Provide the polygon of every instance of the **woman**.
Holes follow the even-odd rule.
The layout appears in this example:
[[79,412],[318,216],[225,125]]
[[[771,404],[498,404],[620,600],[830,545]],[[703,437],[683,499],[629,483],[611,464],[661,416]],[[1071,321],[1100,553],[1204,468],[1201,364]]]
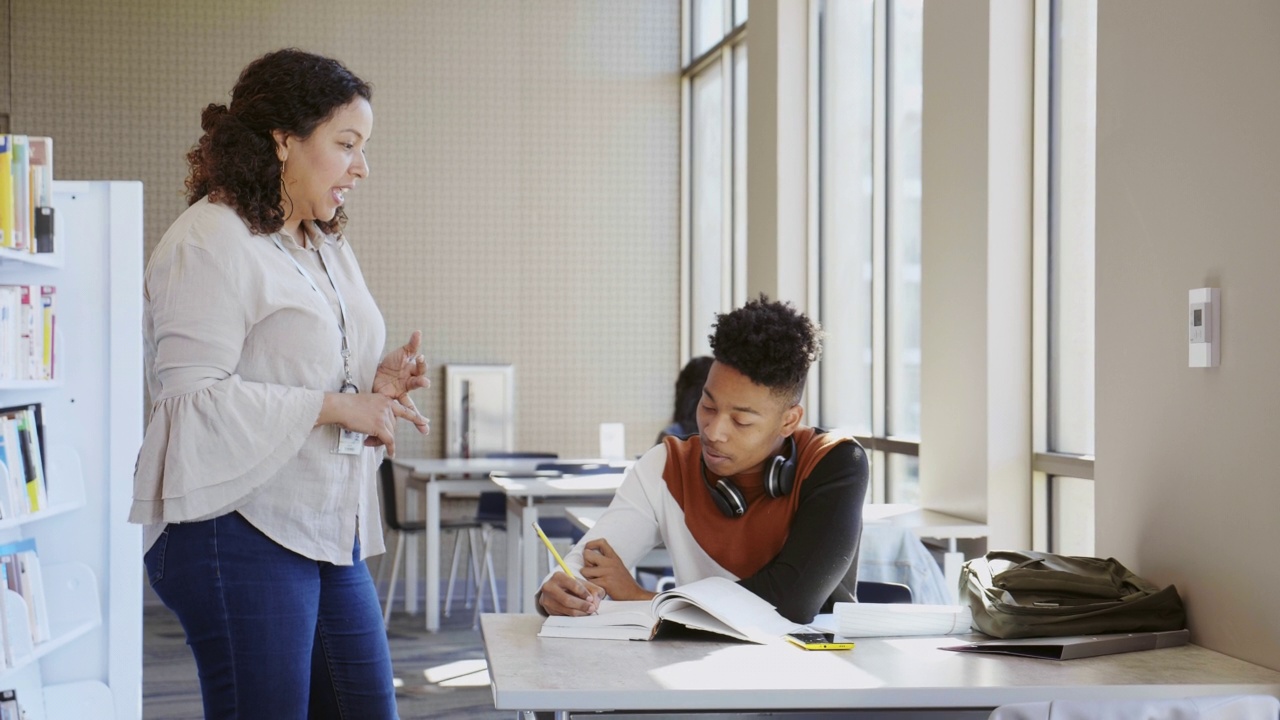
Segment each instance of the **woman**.
[[145,523],[145,563],[152,588],[180,619],[197,662],[206,718],[396,718],[392,671],[377,595],[363,559],[384,551],[374,479],[383,451],[393,453],[397,417],[429,431],[408,393],[427,386],[419,333],[378,362],[385,340],[385,326],[342,230],[344,197],[369,175],[364,150],[372,132],[371,88],[337,61],[296,50],[281,50],[258,59],[242,70],[228,107],[211,103],[202,113],[203,136],[189,154],[188,208],[165,234],[147,264],[144,326],[148,390],[154,403],[137,465],[131,522]]

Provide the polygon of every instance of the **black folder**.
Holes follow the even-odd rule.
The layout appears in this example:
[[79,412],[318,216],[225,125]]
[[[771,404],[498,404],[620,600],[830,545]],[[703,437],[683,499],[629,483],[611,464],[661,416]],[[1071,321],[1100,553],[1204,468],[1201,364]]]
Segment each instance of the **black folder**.
[[1172,631],[1131,633],[1080,636],[1028,638],[983,641],[940,648],[960,652],[992,653],[1058,660],[1067,660],[1185,645],[1189,640],[1189,630],[1183,629]]

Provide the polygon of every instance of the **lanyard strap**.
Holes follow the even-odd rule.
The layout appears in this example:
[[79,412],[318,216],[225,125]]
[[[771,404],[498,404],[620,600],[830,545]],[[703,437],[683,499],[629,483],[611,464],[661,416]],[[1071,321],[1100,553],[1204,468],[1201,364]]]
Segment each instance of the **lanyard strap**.
[[[350,364],[350,353],[347,334],[345,329],[347,322],[347,312],[344,300],[323,256],[322,247],[317,245],[316,249],[318,257],[333,290],[339,306],[338,326],[341,339],[341,352],[345,381],[344,385],[356,386],[352,376]],[[327,305],[328,301],[312,277],[283,245],[277,233],[271,235],[272,241],[289,259],[298,271]]]

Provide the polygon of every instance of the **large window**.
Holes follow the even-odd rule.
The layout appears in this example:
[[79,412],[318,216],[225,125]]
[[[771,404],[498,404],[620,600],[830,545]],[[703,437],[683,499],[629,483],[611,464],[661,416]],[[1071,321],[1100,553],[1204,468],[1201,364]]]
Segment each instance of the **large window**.
[[682,237],[683,252],[681,357],[710,354],[708,335],[717,315],[745,302],[746,246],[746,0],[684,0],[682,93],[684,101],[682,164],[683,168]]
[[819,424],[851,432],[862,440],[872,457],[872,501],[918,503],[918,462],[920,429],[921,127],[922,97],[922,0],[820,0],[815,3],[817,38],[817,226],[819,262],[819,317],[828,334],[819,373]]
[[1080,555],[1094,554],[1094,260],[1097,0],[1037,0],[1037,83],[1042,87],[1037,102],[1037,126],[1043,139],[1037,145],[1037,229],[1035,261],[1036,326],[1035,353],[1034,450],[1035,546],[1055,552]]

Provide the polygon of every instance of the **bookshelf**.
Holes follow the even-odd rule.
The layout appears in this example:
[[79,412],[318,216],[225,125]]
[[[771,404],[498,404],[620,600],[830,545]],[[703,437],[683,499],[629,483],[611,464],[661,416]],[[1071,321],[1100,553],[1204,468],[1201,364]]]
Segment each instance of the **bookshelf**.
[[[55,380],[0,381],[0,407],[40,402],[43,408],[49,500],[47,508],[30,515],[0,519],[0,543],[35,538],[44,581],[51,639],[20,651],[13,667],[0,670],[0,689],[14,688],[29,720],[69,720],[88,717],[141,718],[142,652],[142,569],[140,527],[126,523],[132,492],[133,467],[143,430],[142,307],[143,240],[142,185],[131,181],[59,181],[55,183],[57,251],[39,256],[6,250],[0,253],[0,284],[36,284],[57,286],[57,329],[55,333]],[[7,590],[2,594],[8,609],[22,598]]]

